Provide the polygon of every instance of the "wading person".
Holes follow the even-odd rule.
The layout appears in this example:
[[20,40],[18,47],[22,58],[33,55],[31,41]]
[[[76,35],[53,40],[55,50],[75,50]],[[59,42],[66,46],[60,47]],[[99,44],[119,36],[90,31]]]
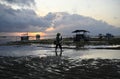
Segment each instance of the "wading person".
[[55,51],[57,56],[57,50],[59,46],[60,52],[60,57],[62,54],[62,37],[60,33],[57,33],[55,43],[56,44]]

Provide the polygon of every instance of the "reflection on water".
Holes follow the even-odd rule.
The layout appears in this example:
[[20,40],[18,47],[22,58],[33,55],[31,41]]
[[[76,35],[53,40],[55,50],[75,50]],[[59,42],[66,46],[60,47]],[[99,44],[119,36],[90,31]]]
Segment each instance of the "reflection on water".
[[100,49],[94,49],[86,52],[88,53],[80,57],[83,58],[96,58],[109,59],[120,59],[120,50],[114,50]]
[[[34,45],[30,45],[32,46],[0,46],[0,78],[3,79],[99,79],[119,79],[120,77],[120,53],[119,55],[120,50],[114,50],[96,49],[83,49],[79,50],[71,49],[63,49],[62,56],[55,56],[55,52],[54,48],[50,48],[38,47]],[[92,59],[94,58],[103,58],[101,59]],[[59,51],[56,53],[60,53]],[[89,59],[84,59],[87,58]],[[108,59],[105,59],[106,58]],[[113,59],[114,58],[116,59]]]
[[[36,45],[33,45],[29,46],[0,46],[0,56],[26,56],[30,55],[45,56],[55,56],[56,51],[55,53],[55,51],[54,48],[50,48],[38,47]],[[63,49],[62,55],[65,56],[67,56],[74,59],[83,58],[100,58],[107,59],[105,58],[110,59],[120,59],[120,50],[116,50],[108,49],[110,50],[106,49],[82,49],[78,50],[72,49]],[[60,53],[60,51],[58,50],[59,52],[56,53],[61,54]]]

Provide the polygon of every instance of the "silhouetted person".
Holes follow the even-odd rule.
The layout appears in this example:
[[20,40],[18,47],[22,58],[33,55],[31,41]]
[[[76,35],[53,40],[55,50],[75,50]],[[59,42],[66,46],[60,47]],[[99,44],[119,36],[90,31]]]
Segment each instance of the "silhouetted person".
[[[57,53],[58,46],[60,48],[60,52],[63,52],[62,51],[62,37],[60,33],[57,33],[56,37],[56,41],[55,43],[56,45],[55,50]],[[62,54],[63,53],[61,53],[61,54]]]

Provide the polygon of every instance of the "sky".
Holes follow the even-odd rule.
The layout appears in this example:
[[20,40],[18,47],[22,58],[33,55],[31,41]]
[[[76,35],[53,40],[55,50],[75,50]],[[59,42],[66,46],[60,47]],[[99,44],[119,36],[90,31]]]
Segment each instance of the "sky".
[[99,20],[103,20],[110,23],[110,24],[120,27],[120,9],[119,11],[120,4],[120,0],[36,0],[37,5],[36,3],[36,5],[39,15],[45,15],[50,12],[64,12],[75,13],[86,16],[92,17]]
[[42,35],[50,34],[54,34],[57,32],[59,32],[63,34],[70,34],[71,32],[72,31],[78,29],[83,29],[91,31],[91,34],[107,33],[109,32],[118,35],[120,35],[120,11],[119,9],[120,5],[120,0],[0,0],[0,33],[1,31],[0,35],[9,34],[4,32],[15,32],[14,34],[12,33],[10,34],[13,35],[14,35],[18,32],[20,35],[21,33],[19,32],[32,32],[29,34],[33,35],[37,33],[41,34]]

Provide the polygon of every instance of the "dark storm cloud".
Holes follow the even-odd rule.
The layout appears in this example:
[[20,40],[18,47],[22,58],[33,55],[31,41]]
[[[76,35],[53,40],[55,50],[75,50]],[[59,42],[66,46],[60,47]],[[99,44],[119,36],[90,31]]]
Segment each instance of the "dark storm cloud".
[[50,24],[50,22],[40,17],[38,17],[34,11],[29,9],[21,9],[15,10],[7,6],[0,4],[0,31],[39,31],[45,29],[42,27],[48,27]]
[[5,2],[9,4],[15,4],[21,6],[28,6],[35,5],[35,1],[33,0],[0,0],[0,1]]
[[[32,31],[37,32],[44,31],[51,26],[55,28],[56,29],[48,32],[48,31],[45,32],[51,33],[62,32],[60,33],[67,34],[71,34],[71,32],[77,29],[83,29],[88,30],[92,33],[89,34],[93,34],[95,35],[99,33],[108,33],[118,34],[119,36],[120,32],[120,28],[117,28],[105,22],[96,20],[90,17],[87,17],[76,14],[71,14],[64,12],[48,13],[46,16],[42,17],[38,16],[35,12],[34,10],[30,9],[22,9],[24,8],[19,9],[15,9],[11,8],[8,4],[8,6],[5,4],[0,4],[0,32],[15,32]],[[16,2],[11,2],[14,1],[21,1],[21,3],[20,4],[24,2],[25,1],[29,1],[27,0],[4,0],[10,3],[18,3]],[[25,4],[29,5],[29,2],[25,2]],[[33,0],[30,0],[31,1]]]

